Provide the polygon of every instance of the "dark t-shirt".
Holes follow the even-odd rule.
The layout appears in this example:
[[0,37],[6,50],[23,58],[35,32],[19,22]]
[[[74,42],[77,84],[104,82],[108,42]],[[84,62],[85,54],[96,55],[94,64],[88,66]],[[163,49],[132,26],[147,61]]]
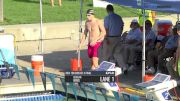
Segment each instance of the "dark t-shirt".
[[161,47],[164,48],[166,43],[169,38],[169,36],[165,36],[162,40],[159,40],[156,38],[155,44],[159,43],[163,46]]

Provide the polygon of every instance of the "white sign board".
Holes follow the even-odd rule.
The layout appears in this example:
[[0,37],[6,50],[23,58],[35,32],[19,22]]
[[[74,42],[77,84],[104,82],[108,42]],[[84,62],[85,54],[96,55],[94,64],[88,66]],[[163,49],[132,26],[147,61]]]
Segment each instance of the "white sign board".
[[93,7],[99,7],[106,8],[107,5],[111,3],[104,1],[106,0],[93,0]]

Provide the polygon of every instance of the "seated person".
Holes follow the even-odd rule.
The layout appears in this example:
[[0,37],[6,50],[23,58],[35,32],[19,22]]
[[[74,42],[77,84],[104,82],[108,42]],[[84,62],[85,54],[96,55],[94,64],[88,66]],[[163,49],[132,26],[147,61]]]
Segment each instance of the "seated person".
[[137,20],[135,19],[133,20],[132,21],[130,27],[131,29],[127,35],[125,39],[125,40],[124,44],[121,44],[116,50],[114,56],[117,61],[119,66],[123,68],[125,72],[129,67],[129,65],[133,65],[133,61],[134,62],[130,54],[130,50],[132,47],[136,47],[142,44],[140,44],[141,42],[141,38],[142,34],[139,28],[139,25]]
[[121,46],[122,50],[120,53],[121,55],[122,53],[123,59],[123,63],[125,64],[125,68],[129,70],[132,70],[134,67],[134,52],[131,51],[132,49],[141,45],[142,35],[142,33],[139,27],[139,24],[137,20],[135,19],[133,20],[132,21],[130,27],[131,29],[127,35],[125,39],[125,43]]
[[[179,58],[180,52],[180,41],[178,38],[178,47],[176,51],[176,54],[174,55],[174,59],[173,57],[170,61],[168,61],[166,65],[169,73],[171,75],[172,79],[177,79],[178,77],[180,80],[180,78],[179,78],[180,74],[178,74],[179,70],[178,72],[178,64],[179,60],[180,56]],[[180,37],[180,22],[177,22],[175,27],[177,28],[177,32]]]
[[145,34],[145,38],[146,44],[145,42],[146,46],[146,53],[151,50],[155,48],[155,44],[156,36],[155,32],[152,28],[152,24],[150,20],[146,20],[145,23],[145,30],[146,30]]
[[[146,52],[148,52],[148,51],[153,49],[155,47],[154,42],[155,44],[156,36],[154,30],[152,29],[152,25],[151,21],[147,20],[145,22],[145,31],[146,29],[145,34],[145,39],[146,43],[145,41],[146,47]],[[129,47],[129,62],[128,60],[127,64],[131,64],[131,67],[130,65],[129,70],[132,70],[136,68],[134,66],[137,53],[138,52],[142,52],[142,43],[141,45],[142,41],[142,33],[141,33],[140,37],[141,35],[141,40],[140,40],[138,45],[133,46]],[[128,55],[127,53],[126,55]]]
[[[148,53],[147,64],[148,65],[146,73],[155,73],[155,63],[157,60],[157,68],[158,72],[167,73],[166,70],[166,68],[164,68],[164,59],[169,58],[167,57],[172,57],[174,54],[177,48],[178,44],[178,39],[179,35],[177,33],[177,29],[175,26],[173,29],[173,33],[172,31],[173,34],[169,36],[168,40],[166,42],[165,41],[166,38],[164,40],[163,39],[161,43],[157,43],[157,45],[156,49]],[[165,44],[165,45],[162,44],[165,42]]]
[[[180,52],[180,40],[178,40],[178,47],[176,51],[175,59],[171,59],[171,60],[167,62],[166,66],[169,74],[170,74],[172,79],[180,80],[180,74],[179,73],[180,71],[178,71],[178,62],[180,62],[180,61],[177,60],[179,60]],[[178,22],[176,23],[177,31],[177,32],[180,37],[180,22]],[[176,89],[178,95],[179,93],[180,95],[180,87],[179,85]]]
[[[145,50],[147,54],[149,52],[147,51],[153,50],[155,46],[156,35],[154,30],[152,28],[152,24],[150,20],[146,20],[145,23]],[[135,60],[137,56],[137,52],[142,52],[142,50],[143,46],[141,44],[135,47],[131,47],[130,51],[130,55],[132,55],[131,57],[133,60],[134,58],[133,63],[135,63]]]

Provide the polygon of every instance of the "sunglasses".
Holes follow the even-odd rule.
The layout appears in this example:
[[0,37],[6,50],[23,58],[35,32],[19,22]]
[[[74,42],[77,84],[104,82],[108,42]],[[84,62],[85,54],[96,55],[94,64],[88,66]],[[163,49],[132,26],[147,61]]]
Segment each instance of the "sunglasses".
[[86,16],[91,16],[91,14],[87,14]]
[[152,23],[144,23],[150,25]]

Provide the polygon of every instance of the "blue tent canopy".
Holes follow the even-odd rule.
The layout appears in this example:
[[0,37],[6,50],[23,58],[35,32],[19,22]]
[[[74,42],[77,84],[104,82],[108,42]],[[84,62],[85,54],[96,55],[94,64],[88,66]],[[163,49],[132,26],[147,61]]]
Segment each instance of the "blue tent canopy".
[[[180,14],[180,0],[105,0],[108,2],[115,4],[117,4],[130,7],[135,8],[147,10],[153,10],[155,11],[166,12]],[[145,26],[143,26],[143,47],[142,51],[144,54],[142,54],[142,81],[144,81],[143,79],[145,75],[145,30]],[[142,15],[145,17],[145,14]]]
[[180,14],[180,0],[108,0],[106,1],[112,3],[126,6],[134,8],[145,9],[153,10],[155,11],[166,12]]

